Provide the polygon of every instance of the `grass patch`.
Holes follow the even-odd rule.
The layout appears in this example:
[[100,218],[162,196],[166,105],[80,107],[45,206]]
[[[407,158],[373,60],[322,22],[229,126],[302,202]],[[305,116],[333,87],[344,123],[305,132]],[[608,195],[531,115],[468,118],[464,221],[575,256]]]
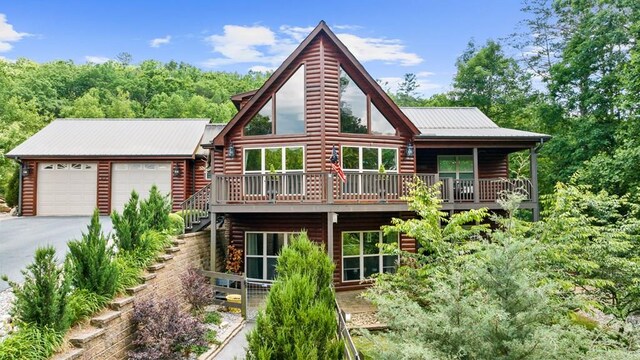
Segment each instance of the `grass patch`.
[[73,324],[95,313],[103,308],[107,304],[110,299],[110,297],[99,295],[85,289],[75,289],[69,297],[67,306],[68,306],[69,315],[71,318]]
[[214,311],[213,312],[209,312],[205,313],[203,321],[207,324],[211,324],[218,325],[221,323],[222,319],[221,315],[218,312]]
[[0,343],[0,360],[17,360],[30,359],[34,360],[47,359],[59,348],[63,341],[64,334],[47,327],[40,327],[24,323],[20,323],[18,331],[8,337]]

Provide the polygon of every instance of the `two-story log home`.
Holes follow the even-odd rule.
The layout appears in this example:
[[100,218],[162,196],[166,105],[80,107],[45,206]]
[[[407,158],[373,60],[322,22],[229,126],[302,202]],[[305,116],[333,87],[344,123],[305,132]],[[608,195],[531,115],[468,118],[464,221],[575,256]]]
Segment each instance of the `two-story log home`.
[[[212,250],[222,241],[243,250],[244,270],[247,280],[272,281],[278,252],[295,233],[306,230],[311,239],[324,244],[336,265],[334,280],[337,289],[355,288],[364,279],[375,273],[394,271],[397,258],[380,254],[376,243],[397,242],[403,250],[416,251],[416,240],[401,236],[385,236],[379,229],[394,217],[407,218],[413,216],[402,199],[408,192],[408,184],[417,176],[430,185],[441,180],[444,210],[452,211],[484,207],[498,209],[496,198],[501,190],[517,189],[528,195],[521,207],[531,209],[537,219],[536,146],[547,139],[548,135],[500,128],[476,108],[399,108],[328,27],[322,21],[273,74],[260,89],[231,97],[239,111],[223,129],[210,130],[211,142],[202,146],[210,150],[211,184],[184,203],[185,208],[208,208],[212,218],[224,223],[225,232],[212,231]],[[508,154],[524,150],[530,150],[531,179],[508,179]],[[333,169],[333,163],[339,164],[345,175],[343,180]],[[198,218],[188,219],[188,226],[196,228]],[[224,266],[218,260],[218,271]]]

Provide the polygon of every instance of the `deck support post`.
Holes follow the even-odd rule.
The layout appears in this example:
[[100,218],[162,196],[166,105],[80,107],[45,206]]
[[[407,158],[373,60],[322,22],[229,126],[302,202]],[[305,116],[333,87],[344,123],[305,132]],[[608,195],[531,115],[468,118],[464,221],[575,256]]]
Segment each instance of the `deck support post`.
[[333,232],[333,220],[336,214],[336,213],[332,212],[328,212],[327,215],[327,249],[329,258],[333,261],[333,245],[334,241]]
[[533,221],[538,221],[540,217],[540,212],[538,200],[538,186],[537,163],[537,153],[535,147],[530,147],[530,175],[531,179],[532,189],[530,196],[532,201],[534,205],[533,212]]
[[216,272],[216,257],[217,239],[216,212],[210,212],[211,220],[211,231],[210,254],[210,271]]
[[473,147],[473,152],[473,197],[474,203],[479,203],[479,189],[478,158],[478,148]]

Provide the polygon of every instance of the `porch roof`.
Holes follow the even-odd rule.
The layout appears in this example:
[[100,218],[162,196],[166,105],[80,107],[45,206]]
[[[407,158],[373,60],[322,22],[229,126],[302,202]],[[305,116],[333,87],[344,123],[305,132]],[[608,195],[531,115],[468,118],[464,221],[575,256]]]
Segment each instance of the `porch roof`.
[[492,138],[524,140],[531,141],[545,140],[551,138],[549,135],[533,132],[504,128],[500,127],[477,108],[473,107],[402,107],[401,109],[420,131],[416,138],[459,138],[463,139],[474,138]]

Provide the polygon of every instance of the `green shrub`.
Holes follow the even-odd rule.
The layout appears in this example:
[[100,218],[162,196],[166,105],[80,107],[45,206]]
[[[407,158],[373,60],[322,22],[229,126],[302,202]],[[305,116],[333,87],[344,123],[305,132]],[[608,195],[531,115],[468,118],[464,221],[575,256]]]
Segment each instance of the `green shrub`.
[[61,332],[69,327],[70,321],[67,304],[70,287],[69,277],[65,275],[64,270],[56,264],[55,249],[51,246],[36,248],[34,263],[27,266],[26,270],[21,270],[25,280],[22,285],[9,280],[3,275],[3,279],[9,283],[16,297],[11,312],[14,317],[23,322],[49,328]]
[[140,202],[140,213],[144,223],[145,223],[145,228],[162,232],[170,229],[169,215],[171,212],[172,203],[169,195],[162,195],[158,190],[157,186],[153,185],[149,192],[149,196],[147,199]]
[[86,289],[75,289],[70,295],[68,301],[68,309],[72,323],[74,323],[91,315],[102,309],[109,301],[112,297],[102,296],[97,294]]
[[342,359],[343,343],[337,339],[337,322],[335,312],[335,299],[333,290],[330,286],[334,266],[321,247],[310,242],[304,232],[288,246],[283,249],[277,264],[278,275],[267,297],[265,310],[259,313],[255,329],[247,335],[248,344],[247,359]]
[[20,322],[18,331],[12,334],[0,343],[0,360],[20,360],[29,359],[34,360],[47,359],[59,348],[63,341],[63,334],[48,327],[39,327]]
[[154,262],[159,252],[161,252],[165,247],[170,246],[170,239],[168,235],[164,233],[153,230],[147,230],[142,234],[140,242],[140,247],[135,251],[134,255],[140,266],[145,267]]
[[169,230],[170,234],[175,235],[180,235],[184,233],[185,227],[185,223],[183,217],[176,213],[172,213],[170,214],[169,215]]
[[114,262],[115,265],[119,274],[117,290],[119,292],[124,292],[126,288],[138,285],[140,283],[140,279],[142,272],[141,267],[133,253],[124,252],[122,253],[118,253]]
[[135,251],[139,246],[140,239],[144,231],[146,230],[144,222],[141,216],[139,204],[139,195],[134,191],[132,191],[131,196],[128,202],[125,206],[121,216],[117,211],[113,211],[111,217],[115,234],[115,243],[119,251]]
[[115,294],[118,282],[118,274],[117,269],[114,263],[114,253],[112,247],[108,245],[108,236],[102,234],[98,208],[96,209],[92,217],[90,224],[87,228],[87,233],[82,233],[82,239],[78,241],[71,241],[68,243],[69,251],[67,258],[72,277],[72,284],[78,289],[85,289],[98,295],[110,298]]
[[207,312],[204,316],[204,322],[208,324],[211,324],[218,325],[221,323],[222,319],[221,314],[215,311],[211,311],[213,312]]
[[8,206],[11,207],[18,205],[19,197],[20,168],[16,167],[13,173],[6,184],[4,190],[5,200]]

